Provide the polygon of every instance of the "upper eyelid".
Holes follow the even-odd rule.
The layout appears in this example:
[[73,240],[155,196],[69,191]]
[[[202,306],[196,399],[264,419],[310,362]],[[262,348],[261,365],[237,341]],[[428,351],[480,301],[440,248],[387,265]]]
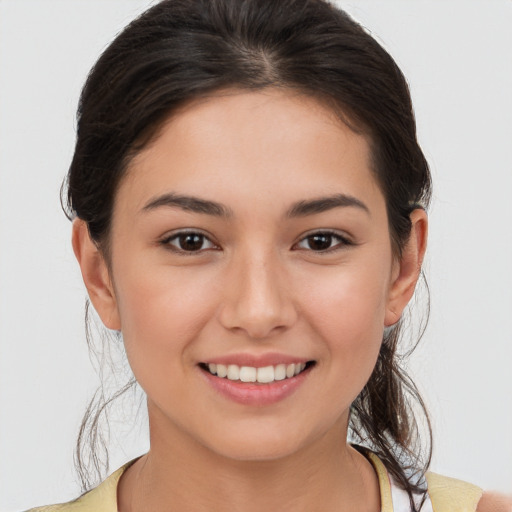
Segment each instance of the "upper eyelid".
[[354,243],[352,236],[345,232],[340,231],[332,229],[315,229],[302,234],[301,234],[295,243],[295,244],[311,236],[319,234],[324,234],[334,236],[339,238],[347,242]]
[[[213,249],[221,249],[220,245],[216,241],[212,236],[197,228],[182,228],[173,232],[169,232],[157,239],[157,245],[166,246],[169,250],[186,255],[200,254],[207,250],[209,251]],[[195,251],[187,251],[174,246],[170,242],[176,239],[180,236],[189,234],[196,234],[202,236],[214,246],[208,248]]]
[[[337,237],[342,241],[348,244],[356,244],[349,234],[333,229],[326,228],[322,229],[319,229],[315,229],[301,234],[292,245],[292,248],[307,238],[319,234],[325,234]],[[219,247],[221,246],[212,235],[199,228],[183,228],[167,233],[158,239],[158,243],[166,243],[175,238],[181,235],[188,234],[198,234],[203,236],[213,244]]]
[[[326,255],[338,252],[340,250],[357,245],[350,236],[340,233],[339,231],[326,229],[322,229],[309,232],[301,236],[292,246],[292,250],[304,251],[319,255]],[[322,234],[331,236],[334,238],[338,238],[338,242],[335,245],[324,250],[320,250],[316,251],[312,249],[297,247],[308,238],[317,234]]]
[[164,241],[172,239],[177,237],[181,235],[192,234],[197,234],[203,236],[209,240],[213,243],[216,243],[214,237],[210,234],[201,229],[197,228],[183,228],[168,232],[158,238],[159,241]]

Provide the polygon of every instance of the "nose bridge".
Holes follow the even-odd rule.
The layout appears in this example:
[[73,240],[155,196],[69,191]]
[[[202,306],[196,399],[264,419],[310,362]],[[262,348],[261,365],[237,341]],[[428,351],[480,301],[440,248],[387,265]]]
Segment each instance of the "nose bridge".
[[224,302],[222,306],[221,320],[226,328],[244,330],[251,338],[263,338],[271,334],[277,329],[283,329],[291,325],[295,318],[295,312],[291,298],[285,286],[285,270],[279,256],[272,250],[259,248],[259,250],[246,250],[236,255],[230,263],[231,268],[226,284]]

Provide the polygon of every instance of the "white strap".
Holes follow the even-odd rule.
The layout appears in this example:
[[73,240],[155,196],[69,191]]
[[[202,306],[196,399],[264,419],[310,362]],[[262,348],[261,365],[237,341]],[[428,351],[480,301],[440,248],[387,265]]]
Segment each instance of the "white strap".
[[[393,479],[391,475],[389,475],[391,484],[391,491],[393,507],[393,512],[411,512],[411,507],[409,497],[406,491],[400,488]],[[421,508],[421,512],[433,512],[432,504],[427,492],[426,498]],[[415,502],[418,507],[420,503],[423,496],[420,495],[415,495]]]

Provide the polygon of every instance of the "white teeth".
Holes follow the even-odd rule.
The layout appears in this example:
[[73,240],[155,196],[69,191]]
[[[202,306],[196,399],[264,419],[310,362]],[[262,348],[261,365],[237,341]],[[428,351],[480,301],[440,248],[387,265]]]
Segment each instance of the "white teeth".
[[275,366],[274,373],[274,379],[278,381],[283,380],[286,378],[286,365],[284,364],[280,364]]
[[[219,377],[223,378],[227,377],[227,366],[221,364],[217,364],[216,367],[216,373]],[[209,371],[212,373],[214,373],[210,371],[212,370]]]
[[257,373],[257,382],[262,383],[269,383],[274,381],[275,376],[274,367],[272,366],[268,366],[266,367],[258,368]]
[[230,380],[239,380],[240,374],[240,367],[236,365],[228,365],[227,370],[227,378]]
[[245,366],[240,368],[239,377],[239,379],[243,382],[256,382],[257,374],[257,369],[253,367],[247,367]]
[[256,382],[264,384],[291,378],[302,372],[306,368],[306,363],[279,364],[274,366],[259,367],[261,368],[245,366],[240,367],[233,364],[228,365],[209,363],[207,367],[210,373],[219,377],[235,381],[248,382],[246,383]]

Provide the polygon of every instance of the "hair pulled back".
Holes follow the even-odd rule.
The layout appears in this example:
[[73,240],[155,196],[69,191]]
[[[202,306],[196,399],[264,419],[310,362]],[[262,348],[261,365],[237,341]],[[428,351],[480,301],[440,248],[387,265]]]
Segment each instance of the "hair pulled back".
[[[125,28],[104,52],[88,76],[79,102],[76,148],[67,179],[67,210],[70,217],[78,217],[86,222],[91,236],[108,258],[109,233],[116,191],[131,159],[157,134],[160,127],[185,102],[225,89],[258,90],[269,87],[288,89],[311,96],[327,104],[353,129],[368,136],[372,151],[373,171],[385,198],[393,247],[397,256],[408,239],[411,227],[410,214],[415,207],[428,207],[431,186],[428,165],[417,142],[414,114],[406,80],[393,59],[364,29],[341,10],[324,0],[164,0],[151,8]],[[379,454],[394,477],[409,494],[422,491],[420,480],[430,460],[430,444],[427,450],[427,462],[422,463],[417,442],[417,428],[410,402],[415,401],[426,412],[414,385],[402,370],[397,352],[401,322],[386,332],[376,367],[369,381],[352,406],[350,425],[352,438]]]

